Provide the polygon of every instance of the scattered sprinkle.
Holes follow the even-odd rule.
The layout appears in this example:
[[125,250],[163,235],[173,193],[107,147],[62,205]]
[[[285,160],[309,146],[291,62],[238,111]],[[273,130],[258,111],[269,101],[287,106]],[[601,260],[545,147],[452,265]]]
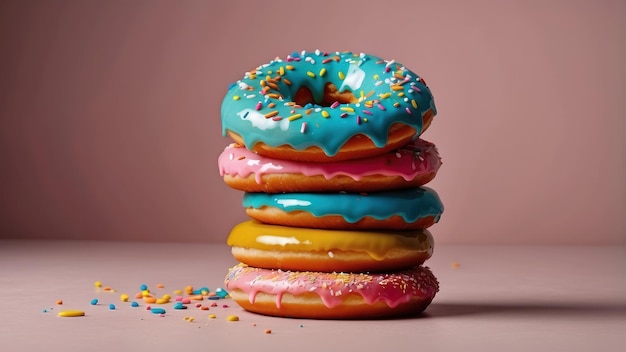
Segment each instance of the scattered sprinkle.
[[239,321],[239,317],[236,315],[230,315],[228,316],[227,316],[226,320],[229,321]]

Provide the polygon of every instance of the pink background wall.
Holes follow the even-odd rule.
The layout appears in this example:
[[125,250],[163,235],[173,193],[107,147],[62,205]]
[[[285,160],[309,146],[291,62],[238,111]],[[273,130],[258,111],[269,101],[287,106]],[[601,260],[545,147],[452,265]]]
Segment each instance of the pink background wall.
[[366,52],[398,61],[424,76],[435,94],[439,114],[424,138],[437,143],[445,163],[432,185],[446,204],[446,213],[432,231],[439,243],[588,243],[601,244],[624,243],[626,228],[626,108],[626,1],[353,1],[320,0],[304,2],[286,1],[1,1],[0,10],[0,238],[50,238],[224,242],[230,228],[246,218],[240,204],[241,194],[225,187],[217,171],[216,158],[228,141],[220,135],[219,107],[228,84],[241,77],[246,70],[293,51],[310,50]]

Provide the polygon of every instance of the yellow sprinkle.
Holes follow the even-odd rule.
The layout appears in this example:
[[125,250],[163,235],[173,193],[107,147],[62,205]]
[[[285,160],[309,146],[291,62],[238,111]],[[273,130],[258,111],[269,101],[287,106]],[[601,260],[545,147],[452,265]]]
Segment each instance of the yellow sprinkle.
[[292,121],[298,119],[302,117],[302,114],[295,114],[288,117],[289,122],[290,121]]
[[233,100],[238,100],[241,98],[239,96],[235,95],[234,97],[233,95]]
[[324,110],[323,111],[322,109],[321,114],[324,118],[328,118],[330,116],[328,112]]
[[239,321],[239,317],[235,315],[230,315],[225,319],[228,321]]
[[178,289],[179,290],[175,290],[174,293],[174,294],[178,295],[182,294],[182,290]]
[[395,91],[399,91],[404,89],[404,87],[400,85],[393,85],[392,84],[391,89]]
[[397,108],[398,107],[400,106],[400,103],[396,102],[392,105]]
[[211,319],[215,319],[216,317],[216,315],[214,314],[210,314],[208,317]]
[[322,68],[319,72],[319,76],[324,76],[326,72],[326,68]]
[[58,313],[59,318],[60,317],[76,317],[83,316],[85,315],[84,311],[78,310],[65,310]]
[[404,97],[405,93],[404,95],[404,92],[400,92],[396,95],[398,95],[398,97]]
[[264,115],[266,118],[270,118],[275,116],[278,115],[279,111],[278,110],[274,110]]
[[376,73],[373,77],[374,80],[378,80],[379,79],[379,75],[377,74]]
[[151,296],[150,291],[148,290],[143,290],[141,293],[143,297]]
[[154,303],[159,304],[164,304],[169,303],[170,299],[168,298],[158,298],[160,299],[156,299]]
[[379,94],[379,96],[381,99],[385,99],[391,96],[391,93],[387,92],[388,93]]
[[340,110],[348,112],[354,112],[354,109],[350,107],[341,107]]
[[312,78],[315,78],[316,75],[314,75],[316,74],[310,71],[307,71],[307,75]]
[[338,76],[340,80],[344,80],[345,76],[343,72],[339,71],[338,74]]
[[94,284],[95,287],[102,287],[102,283],[99,281],[95,281]]
[[418,106],[417,102],[413,99],[412,98],[411,103],[413,107],[413,108],[417,108]]
[[281,66],[279,69],[279,73],[281,76],[284,75],[284,67]]
[[121,294],[120,296],[120,300],[123,302],[127,302],[129,299],[129,295],[127,294]]
[[275,99],[279,99],[281,96],[280,94],[272,93],[271,94],[267,94],[268,97]]
[[290,65],[286,65],[285,68],[288,70],[294,70],[294,66]]
[[262,87],[266,86],[266,81],[265,80],[261,80],[259,83],[261,87],[262,85]]

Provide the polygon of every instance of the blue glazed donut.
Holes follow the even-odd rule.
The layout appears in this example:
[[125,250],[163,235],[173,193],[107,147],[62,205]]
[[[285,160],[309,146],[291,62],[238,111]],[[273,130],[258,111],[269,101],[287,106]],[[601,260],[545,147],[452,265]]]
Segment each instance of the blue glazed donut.
[[246,73],[243,78],[231,85],[223,101],[221,109],[222,132],[247,148],[262,155],[283,159],[306,161],[327,161],[351,159],[376,155],[392,150],[409,142],[425,131],[436,113],[433,96],[422,78],[399,63],[364,54],[345,52],[329,53],[317,51],[290,54],[284,59],[277,58]]

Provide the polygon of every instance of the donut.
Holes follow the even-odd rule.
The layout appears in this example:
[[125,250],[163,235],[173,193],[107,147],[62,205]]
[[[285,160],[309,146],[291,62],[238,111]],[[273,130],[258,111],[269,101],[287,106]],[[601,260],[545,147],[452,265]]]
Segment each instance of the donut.
[[218,158],[219,171],[225,182],[230,187],[241,191],[274,193],[287,192],[369,192],[422,186],[434,178],[441,165],[441,160],[435,145],[422,139],[416,139],[394,151],[366,158],[333,162],[315,163],[284,160],[266,157],[250,151],[238,144],[232,143],[224,149]]
[[417,266],[406,270],[382,273],[332,273],[305,271],[286,271],[251,267],[244,264],[240,264],[230,269],[225,281],[225,286],[233,300],[246,310],[265,315],[298,318],[339,319],[366,319],[396,316],[414,315],[423,312],[431,302],[439,288],[438,281],[427,267]]
[[321,230],[263,224],[256,221],[246,221],[234,226],[227,240],[235,259],[250,266],[271,269],[330,272],[335,271],[353,272],[358,271],[381,271],[402,269],[423,264],[433,253],[434,241],[430,232],[424,229],[408,231],[367,231]]
[[242,202],[248,216],[264,223],[287,226],[326,229],[341,229],[364,230],[378,229],[401,230],[427,228],[438,222],[443,211],[443,204],[435,191],[427,187],[357,194],[353,193],[255,193],[245,192]]
[[259,154],[278,159],[321,162],[353,159],[385,153],[406,144],[421,134],[427,129],[436,113],[433,97],[424,80],[419,76],[394,60],[385,60],[371,55],[346,52],[327,53],[318,51],[312,52],[291,53],[285,59],[277,58],[246,73],[244,77],[231,85],[221,105],[222,135],[231,137],[234,141]]

